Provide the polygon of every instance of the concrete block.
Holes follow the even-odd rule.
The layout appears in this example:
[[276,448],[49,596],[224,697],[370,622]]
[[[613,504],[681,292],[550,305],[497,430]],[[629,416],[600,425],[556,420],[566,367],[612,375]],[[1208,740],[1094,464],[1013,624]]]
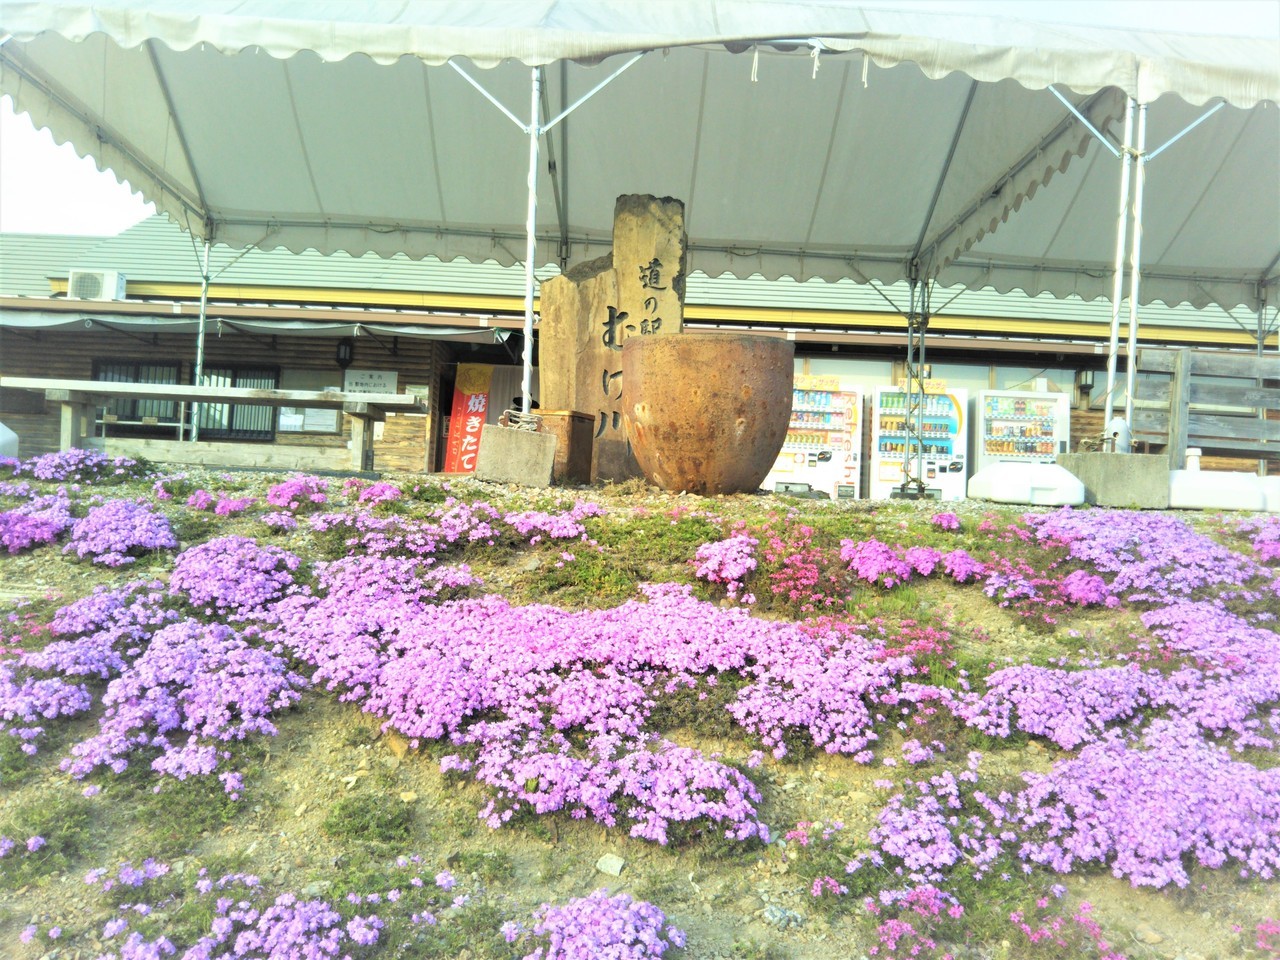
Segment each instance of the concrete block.
[[551,486],[553,466],[557,447],[557,439],[554,435],[489,424],[485,424],[482,431],[480,446],[476,461],[475,477],[480,480],[536,487]]
[[1170,505],[1170,463],[1167,455],[1093,452],[1058,454],[1056,462],[1084,483],[1086,502],[1097,506],[1140,509],[1168,509]]
[[1269,477],[1260,478],[1259,483],[1264,495],[1264,509],[1268,512],[1280,512],[1280,477]]

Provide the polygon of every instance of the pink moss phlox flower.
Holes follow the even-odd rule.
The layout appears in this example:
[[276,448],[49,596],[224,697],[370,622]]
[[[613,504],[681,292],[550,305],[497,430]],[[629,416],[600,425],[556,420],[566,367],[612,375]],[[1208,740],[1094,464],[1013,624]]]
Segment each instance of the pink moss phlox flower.
[[724,540],[701,544],[694,553],[695,576],[708,582],[725,586],[728,597],[736,600],[744,590],[746,582],[757,566],[755,552],[758,545],[758,539],[745,534],[737,534]]
[[272,486],[268,491],[266,499],[268,504],[291,513],[306,512],[320,504],[326,503],[328,498],[329,481],[323,478],[311,475],[299,474]]
[[888,588],[911,579],[915,572],[912,565],[892,547],[876,539],[870,539],[861,541],[841,540],[840,557],[857,579]]
[[954,512],[940,512],[931,517],[930,522],[933,526],[939,529],[949,531],[955,531],[959,530],[961,525],[959,517]]

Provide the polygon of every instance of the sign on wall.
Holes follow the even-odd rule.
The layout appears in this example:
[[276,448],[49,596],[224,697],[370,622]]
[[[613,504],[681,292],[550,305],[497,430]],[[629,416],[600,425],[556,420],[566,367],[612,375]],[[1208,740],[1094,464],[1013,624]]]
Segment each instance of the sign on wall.
[[[284,433],[298,432],[337,433],[341,425],[341,411],[329,409],[292,407],[282,407],[278,413],[277,430]],[[338,392],[341,388],[325,384],[321,389],[325,392]]]
[[397,392],[397,371],[383,371],[348,369],[344,373],[343,390],[347,392],[364,393],[386,393],[393,394]]

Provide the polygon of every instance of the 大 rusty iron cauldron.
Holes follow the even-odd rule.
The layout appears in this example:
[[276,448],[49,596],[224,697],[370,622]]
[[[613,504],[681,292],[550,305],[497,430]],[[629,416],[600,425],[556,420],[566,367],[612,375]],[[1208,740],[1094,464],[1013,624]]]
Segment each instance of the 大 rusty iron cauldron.
[[701,333],[631,336],[622,347],[622,397],[626,432],[638,464],[650,482],[670,492],[685,491],[702,495],[755,491],[769,472],[784,442],[792,405],[794,343],[783,339],[754,335]]

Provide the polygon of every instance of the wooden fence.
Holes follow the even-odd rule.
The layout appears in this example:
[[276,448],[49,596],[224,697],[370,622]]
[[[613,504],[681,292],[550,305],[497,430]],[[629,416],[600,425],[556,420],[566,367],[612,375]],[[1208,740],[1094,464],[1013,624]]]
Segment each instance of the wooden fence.
[[1171,469],[1185,469],[1187,448],[1199,448],[1205,455],[1280,460],[1280,358],[1192,349],[1142,348],[1138,353],[1139,386],[1135,389],[1133,440],[1146,443],[1156,452],[1168,453]]

